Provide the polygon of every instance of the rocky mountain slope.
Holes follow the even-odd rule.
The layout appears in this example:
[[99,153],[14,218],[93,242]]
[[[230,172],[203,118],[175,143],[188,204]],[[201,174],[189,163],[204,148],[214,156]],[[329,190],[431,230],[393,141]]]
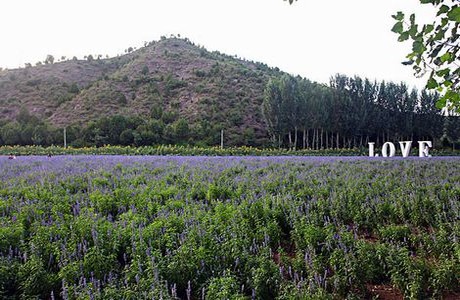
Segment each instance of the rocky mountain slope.
[[151,117],[159,112],[169,114],[171,118],[184,118],[192,127],[204,122],[226,129],[229,135],[238,135],[249,132],[259,139],[267,135],[261,111],[264,87],[271,76],[278,76],[282,73],[276,68],[269,68],[265,64],[247,61],[217,52],[210,52],[186,39],[172,38],[165,38],[159,41],[151,42],[142,48],[117,57],[104,59],[71,60],[12,70],[4,70],[0,72],[0,119],[13,121],[22,109],[56,127],[62,127],[74,124],[84,125],[91,121],[102,117],[115,115]]

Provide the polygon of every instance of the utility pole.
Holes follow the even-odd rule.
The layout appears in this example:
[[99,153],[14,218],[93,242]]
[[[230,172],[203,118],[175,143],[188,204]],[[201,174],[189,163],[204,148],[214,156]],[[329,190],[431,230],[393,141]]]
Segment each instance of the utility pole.
[[64,136],[64,150],[67,146],[66,133],[66,127],[64,127],[64,132],[63,130]]
[[221,133],[221,149],[223,149],[224,145],[223,139],[224,137],[224,131],[222,128]]

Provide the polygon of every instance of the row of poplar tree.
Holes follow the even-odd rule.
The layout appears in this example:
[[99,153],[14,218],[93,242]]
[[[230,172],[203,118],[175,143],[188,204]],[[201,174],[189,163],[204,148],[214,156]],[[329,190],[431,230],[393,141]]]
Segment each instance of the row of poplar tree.
[[342,75],[337,75],[331,78],[329,86],[312,82],[306,79],[286,74],[278,78],[272,78],[265,87],[262,109],[271,139],[273,144],[280,147],[320,149],[367,147],[367,142],[375,142],[380,145],[387,141],[422,140],[431,140],[453,146],[460,141],[460,116],[437,108],[435,104],[440,95],[424,90],[419,92],[415,89],[411,89],[404,83],[397,84],[392,82],[378,82],[358,77],[349,77]]

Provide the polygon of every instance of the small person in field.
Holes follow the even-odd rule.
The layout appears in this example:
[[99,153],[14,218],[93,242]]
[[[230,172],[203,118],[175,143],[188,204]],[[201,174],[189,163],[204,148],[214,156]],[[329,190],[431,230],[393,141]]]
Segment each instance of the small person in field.
[[50,152],[47,156],[49,158],[53,157],[52,156]]
[[9,159],[16,159],[16,156],[14,154],[10,154],[8,158]]

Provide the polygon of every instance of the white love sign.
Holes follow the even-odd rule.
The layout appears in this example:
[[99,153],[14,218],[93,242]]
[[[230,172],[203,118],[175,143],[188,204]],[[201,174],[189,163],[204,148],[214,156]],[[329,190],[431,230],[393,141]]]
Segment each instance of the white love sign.
[[[393,142],[387,142],[382,145],[381,153],[383,157],[394,157],[396,153],[396,148]],[[432,148],[432,141],[418,141],[419,147],[419,157],[432,157],[429,154],[429,148]],[[408,157],[412,146],[412,141],[401,141],[399,143],[401,151],[403,157]],[[371,142],[367,144],[369,144],[369,157],[379,157],[379,153],[375,154],[375,143]]]

